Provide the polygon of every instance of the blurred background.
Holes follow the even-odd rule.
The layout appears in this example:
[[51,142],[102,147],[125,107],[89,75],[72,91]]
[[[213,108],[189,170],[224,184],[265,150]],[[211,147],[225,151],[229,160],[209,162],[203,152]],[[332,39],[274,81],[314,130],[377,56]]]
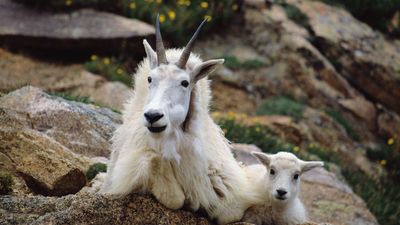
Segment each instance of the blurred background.
[[[226,63],[211,76],[213,93],[212,115],[222,128],[229,140],[235,143],[252,144],[266,152],[290,151],[305,159],[326,161],[326,169],[362,199],[339,202],[314,202],[307,203],[315,220],[328,220],[342,224],[376,224],[375,217],[379,223],[391,225],[400,224],[400,56],[400,0],[235,0],[66,0],[0,0],[0,97],[28,85],[39,87],[49,95],[101,107],[108,107],[118,114],[133,85],[132,76],[138,64],[145,55],[142,42],[145,38],[154,46],[154,23],[158,11],[165,45],[170,48],[184,46],[198,25],[205,17],[208,21],[196,45],[196,51],[203,59],[224,58]],[[353,209],[361,205],[366,210],[361,212]],[[368,216],[364,214],[369,211],[374,215]]]

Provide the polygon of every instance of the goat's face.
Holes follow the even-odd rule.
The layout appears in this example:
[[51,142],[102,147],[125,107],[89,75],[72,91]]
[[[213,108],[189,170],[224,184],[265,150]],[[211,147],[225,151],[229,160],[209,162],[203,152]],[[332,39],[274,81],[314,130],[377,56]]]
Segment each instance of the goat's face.
[[[159,25],[159,17],[157,17],[156,30],[156,51],[153,50],[146,40],[143,42],[147,56],[148,61],[151,69],[148,75],[149,91],[148,97],[143,116],[144,124],[151,133],[160,133],[167,134],[171,132],[175,129],[180,129],[188,115],[191,97],[191,93],[196,83],[215,70],[216,66],[223,63],[224,59],[219,59],[209,60],[190,67],[186,66],[188,61],[196,38],[200,30],[206,21],[204,20],[199,27],[182,52],[179,60],[175,63],[169,63],[166,54],[162,41]],[[161,135],[155,135],[158,137]]]
[[313,168],[323,166],[323,162],[318,161],[314,161],[306,162],[301,160],[297,158],[294,154],[286,152],[280,152],[274,155],[268,155],[264,153],[253,153],[253,155],[257,157],[261,163],[265,165],[267,169],[266,179],[267,185],[267,194],[273,202],[277,202],[281,204],[285,204],[293,199],[297,197],[299,191],[300,185],[300,178],[301,174]]
[[148,77],[149,93],[147,103],[144,109],[144,119],[145,125],[150,132],[157,133],[163,132],[169,128],[173,129],[175,128],[179,128],[184,121],[188,113],[192,88],[194,84],[191,80],[192,80],[189,73],[173,64],[163,64],[152,69]]

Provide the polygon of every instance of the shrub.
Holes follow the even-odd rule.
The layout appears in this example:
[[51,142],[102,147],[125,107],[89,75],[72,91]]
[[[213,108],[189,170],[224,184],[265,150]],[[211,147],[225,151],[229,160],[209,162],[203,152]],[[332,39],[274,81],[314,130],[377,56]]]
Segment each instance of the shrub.
[[119,81],[127,85],[127,86],[131,86],[132,84],[132,77],[127,71],[121,60],[116,59],[118,58],[113,57],[109,58],[109,57],[100,58],[96,55],[92,55],[91,60],[85,63],[84,65],[85,69],[91,72],[102,76],[111,81]]
[[262,102],[257,111],[258,116],[259,115],[285,115],[293,117],[293,118],[298,120],[302,118],[304,108],[304,104],[296,101],[291,98],[283,96],[279,96]]
[[12,187],[14,183],[12,175],[8,173],[0,172],[0,195],[4,195],[10,193],[12,191]]
[[86,173],[86,177],[88,181],[90,181],[94,178],[95,178],[98,173],[102,172],[106,172],[107,170],[107,165],[103,163],[96,163],[92,165],[91,165]]
[[346,131],[346,132],[353,140],[358,141],[360,140],[360,138],[358,134],[348,122],[339,112],[332,110],[327,110],[326,113],[329,116],[335,121],[341,125]]

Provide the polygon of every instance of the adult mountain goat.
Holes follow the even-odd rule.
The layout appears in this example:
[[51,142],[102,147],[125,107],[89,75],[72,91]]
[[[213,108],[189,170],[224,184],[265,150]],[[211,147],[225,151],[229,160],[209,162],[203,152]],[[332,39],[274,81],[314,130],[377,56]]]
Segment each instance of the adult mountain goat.
[[202,22],[184,49],[164,49],[159,26],[159,21],[157,17],[156,30],[156,53],[145,40],[143,42],[147,56],[140,64],[135,75],[135,90],[132,97],[125,106],[123,113],[123,123],[116,131],[113,137],[113,148],[109,168],[102,191],[109,194],[125,195],[131,192],[150,192],[165,206],[172,209],[179,209],[185,204],[193,210],[204,209],[210,217],[217,220],[220,225],[240,220],[245,210],[258,200],[253,195],[252,186],[248,181],[244,172],[236,162],[230,150],[229,145],[220,129],[213,121],[209,114],[210,91],[209,82],[206,78],[219,65],[223,63],[224,59],[214,59],[203,62],[197,55],[191,54],[195,39],[206,21]]

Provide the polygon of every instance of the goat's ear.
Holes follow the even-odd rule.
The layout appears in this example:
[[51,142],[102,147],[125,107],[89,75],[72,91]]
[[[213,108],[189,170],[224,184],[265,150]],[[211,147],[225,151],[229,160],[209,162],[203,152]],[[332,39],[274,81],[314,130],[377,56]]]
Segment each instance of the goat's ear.
[[219,65],[224,63],[224,59],[213,59],[204,62],[194,67],[193,71],[191,73],[191,77],[194,82],[196,82],[201,79],[212,73],[217,67]]
[[253,152],[255,151],[251,152],[252,155],[258,159],[261,163],[267,167],[269,167],[271,162],[271,157],[268,155],[264,153],[260,152]]
[[154,69],[157,65],[157,57],[156,53],[149,44],[145,38],[143,41],[143,43],[145,50],[146,54],[150,64],[150,68]]
[[322,167],[324,166],[324,162],[320,161],[301,161],[300,165],[301,167],[301,172],[306,172],[316,167]]

